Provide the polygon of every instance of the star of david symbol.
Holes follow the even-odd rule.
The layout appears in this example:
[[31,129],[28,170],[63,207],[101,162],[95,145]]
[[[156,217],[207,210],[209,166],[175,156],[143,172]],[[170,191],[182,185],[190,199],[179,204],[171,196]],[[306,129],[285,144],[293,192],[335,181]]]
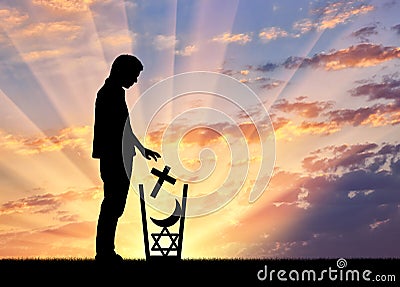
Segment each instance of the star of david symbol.
[[[160,233],[152,233],[151,235],[154,241],[154,243],[151,249],[153,251],[159,251],[161,252],[163,256],[168,256],[168,254],[172,251],[178,251],[177,238],[178,240],[179,234],[177,233],[170,233],[167,227],[163,227]],[[166,237],[165,236],[169,238],[171,241],[171,243],[169,247],[163,247],[161,246],[159,241],[160,241],[162,237]]]

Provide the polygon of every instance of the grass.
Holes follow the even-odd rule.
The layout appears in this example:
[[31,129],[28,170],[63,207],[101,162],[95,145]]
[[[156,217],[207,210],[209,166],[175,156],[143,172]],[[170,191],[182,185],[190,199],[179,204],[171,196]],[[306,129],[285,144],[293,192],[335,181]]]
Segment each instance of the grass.
[[[259,281],[256,274],[267,266],[268,270],[285,270],[289,272],[294,269],[300,271],[313,269],[318,273],[329,268],[340,270],[336,265],[337,259],[243,259],[239,258],[233,259],[185,259],[178,261],[169,259],[167,260],[159,260],[129,259],[125,260],[121,266],[99,266],[93,259],[83,258],[73,258],[21,259],[0,259],[0,275],[2,282],[6,278],[22,283],[38,283],[42,285],[55,282],[48,278],[55,278],[59,283],[72,284],[79,286],[90,284],[90,286],[112,280],[116,286],[120,283],[133,282],[129,285],[141,285],[136,282],[147,282],[146,285],[153,286],[164,284],[170,286],[204,285],[211,286],[231,284],[237,286],[239,282],[245,282],[247,286],[265,286],[270,281]],[[381,259],[353,258],[355,259],[347,259],[347,269],[363,271],[367,269],[376,274],[396,274],[397,280],[400,280],[399,267],[400,259],[389,258]],[[307,287],[313,282],[307,282]],[[323,286],[329,286],[326,281]],[[295,282],[285,282],[286,285],[291,283]],[[337,284],[331,286],[343,286]],[[387,285],[382,286],[395,286],[397,285]],[[49,284],[53,286],[58,284]]]

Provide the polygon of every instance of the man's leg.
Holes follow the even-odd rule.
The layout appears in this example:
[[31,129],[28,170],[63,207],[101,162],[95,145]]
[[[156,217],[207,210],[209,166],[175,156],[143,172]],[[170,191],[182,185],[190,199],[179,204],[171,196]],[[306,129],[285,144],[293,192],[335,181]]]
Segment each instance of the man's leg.
[[[96,243],[96,253],[101,254],[106,256],[114,254],[115,245],[114,245],[116,229],[119,217],[122,215],[124,207],[126,200],[126,196],[120,195],[116,195],[112,194],[111,196],[105,196],[102,202],[98,220],[97,228]],[[108,187],[108,183],[104,183],[104,189],[107,190],[108,188],[112,189],[117,189],[117,185],[112,185]]]
[[121,161],[116,161],[113,159],[101,159],[100,164],[101,176],[104,183],[104,198],[102,202],[97,225],[96,246],[96,259],[116,256],[114,249],[115,236],[118,219],[123,213],[129,188],[130,180],[125,170]]

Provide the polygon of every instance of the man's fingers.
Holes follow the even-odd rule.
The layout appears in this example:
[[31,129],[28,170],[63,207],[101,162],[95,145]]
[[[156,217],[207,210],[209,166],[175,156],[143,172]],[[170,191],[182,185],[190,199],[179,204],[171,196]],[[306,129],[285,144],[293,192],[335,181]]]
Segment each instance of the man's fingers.
[[148,150],[147,149],[145,155],[146,159],[150,160],[153,159],[156,161],[157,161],[157,158],[161,158],[161,155],[158,153],[154,151]]
[[146,158],[149,160],[153,159],[152,158],[156,161],[157,161],[157,157],[153,154],[149,154],[149,156],[148,154]]

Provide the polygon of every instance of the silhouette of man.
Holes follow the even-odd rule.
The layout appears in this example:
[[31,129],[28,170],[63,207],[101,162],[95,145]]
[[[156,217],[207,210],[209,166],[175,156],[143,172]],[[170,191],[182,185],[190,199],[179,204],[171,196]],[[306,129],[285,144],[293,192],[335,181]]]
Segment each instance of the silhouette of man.
[[124,259],[116,253],[114,243],[117,224],[120,217],[123,214],[129,189],[133,158],[136,154],[135,148],[148,160],[160,158],[158,153],[144,147],[133,133],[130,123],[128,110],[125,100],[125,89],[129,89],[136,82],[139,75],[143,69],[143,66],[139,59],[132,55],[123,54],[117,57],[112,64],[109,76],[98,92],[95,104],[95,115],[92,157],[100,159],[100,174],[103,181],[104,197],[100,209],[97,226],[96,243],[96,261],[111,262],[120,262]]

